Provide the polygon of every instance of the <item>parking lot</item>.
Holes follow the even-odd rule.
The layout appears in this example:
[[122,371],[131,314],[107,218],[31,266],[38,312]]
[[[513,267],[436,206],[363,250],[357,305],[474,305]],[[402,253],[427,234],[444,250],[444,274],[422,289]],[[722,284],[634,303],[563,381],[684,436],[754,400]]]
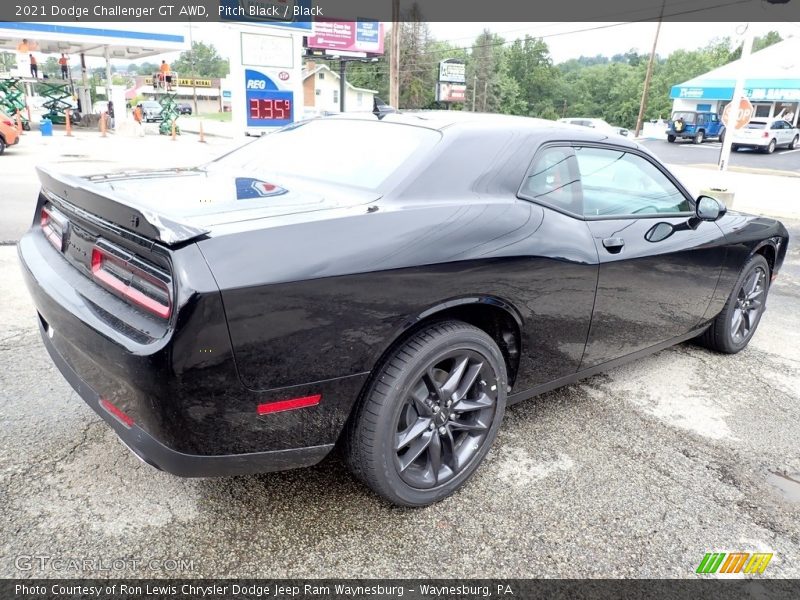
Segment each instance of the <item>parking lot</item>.
[[[137,460],[70,388],[51,362],[39,339],[35,312],[23,284],[13,244],[0,246],[0,274],[5,298],[0,307],[0,508],[0,577],[165,577],[568,577],[691,577],[706,552],[772,552],[766,577],[800,578],[800,255],[800,221],[786,221],[792,240],[784,269],[771,291],[768,309],[749,348],[735,356],[721,356],[688,343],[510,408],[496,443],[482,467],[464,489],[442,503],[416,511],[389,506],[354,481],[336,455],[310,469],[256,476],[216,479],[181,479],[156,471]],[[154,135],[138,139],[60,139],[33,152],[36,137],[28,136],[0,162],[11,183],[4,195],[3,240],[15,240],[29,221],[37,188],[33,167],[41,158],[69,160],[84,169],[90,161],[160,165],[201,161],[241,141],[213,139],[205,146],[189,135],[175,142]],[[714,150],[679,148],[675,150],[700,155]]]
[[[663,161],[670,164],[685,165],[717,165],[722,145],[716,140],[707,141],[701,144],[695,144],[688,140],[678,141],[669,144],[665,139],[650,139],[641,142],[645,146]],[[767,154],[748,148],[742,148],[732,153],[729,164],[732,168],[781,172],[781,174],[789,176],[800,176],[800,148],[793,150],[779,148],[772,154]]]

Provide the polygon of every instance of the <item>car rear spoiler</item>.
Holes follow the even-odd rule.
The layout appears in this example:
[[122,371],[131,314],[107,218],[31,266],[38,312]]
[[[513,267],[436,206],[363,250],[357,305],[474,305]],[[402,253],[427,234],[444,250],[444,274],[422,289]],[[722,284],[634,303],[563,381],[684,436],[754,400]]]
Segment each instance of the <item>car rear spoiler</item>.
[[82,177],[56,172],[49,168],[40,166],[36,169],[44,191],[49,193],[72,205],[144,237],[170,245],[179,244],[207,234],[208,230],[199,228],[156,213],[151,209],[142,206],[129,196],[104,189],[100,191],[95,184]]

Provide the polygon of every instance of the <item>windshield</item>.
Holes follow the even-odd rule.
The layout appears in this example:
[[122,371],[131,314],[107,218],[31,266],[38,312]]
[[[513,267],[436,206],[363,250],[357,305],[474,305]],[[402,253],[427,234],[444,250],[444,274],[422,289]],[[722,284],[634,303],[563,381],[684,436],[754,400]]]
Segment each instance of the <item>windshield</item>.
[[436,131],[420,127],[363,120],[323,119],[305,121],[273,132],[228,154],[208,165],[209,169],[220,168],[245,170],[264,176],[284,175],[373,190],[377,189],[411,157],[439,140],[440,134]]
[[676,121],[680,119],[687,123],[695,123],[696,114],[692,112],[675,112],[673,115],[673,121]]

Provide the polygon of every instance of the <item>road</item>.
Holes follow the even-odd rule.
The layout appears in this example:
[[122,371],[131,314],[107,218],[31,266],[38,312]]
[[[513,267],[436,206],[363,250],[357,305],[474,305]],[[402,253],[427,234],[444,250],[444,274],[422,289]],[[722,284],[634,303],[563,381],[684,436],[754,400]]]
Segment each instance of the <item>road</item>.
[[[676,142],[671,144],[664,140],[642,140],[641,143],[657,156],[661,160],[667,164],[686,165],[717,165],[722,145],[718,142],[712,141],[697,145],[688,141]],[[778,149],[771,155],[765,154],[748,149],[741,149],[736,152],[732,152],[729,165],[733,168],[780,171],[800,176],[800,148],[794,150]]]

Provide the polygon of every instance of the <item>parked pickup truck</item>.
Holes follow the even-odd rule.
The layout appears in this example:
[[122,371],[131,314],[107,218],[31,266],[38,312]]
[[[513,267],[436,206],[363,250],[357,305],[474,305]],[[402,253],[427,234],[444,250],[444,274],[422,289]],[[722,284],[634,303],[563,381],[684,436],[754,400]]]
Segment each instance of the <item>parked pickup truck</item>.
[[718,138],[720,142],[724,142],[725,128],[719,116],[713,112],[680,111],[673,113],[667,129],[667,139],[670,143],[675,142],[677,138],[690,139],[698,145],[709,138]]

